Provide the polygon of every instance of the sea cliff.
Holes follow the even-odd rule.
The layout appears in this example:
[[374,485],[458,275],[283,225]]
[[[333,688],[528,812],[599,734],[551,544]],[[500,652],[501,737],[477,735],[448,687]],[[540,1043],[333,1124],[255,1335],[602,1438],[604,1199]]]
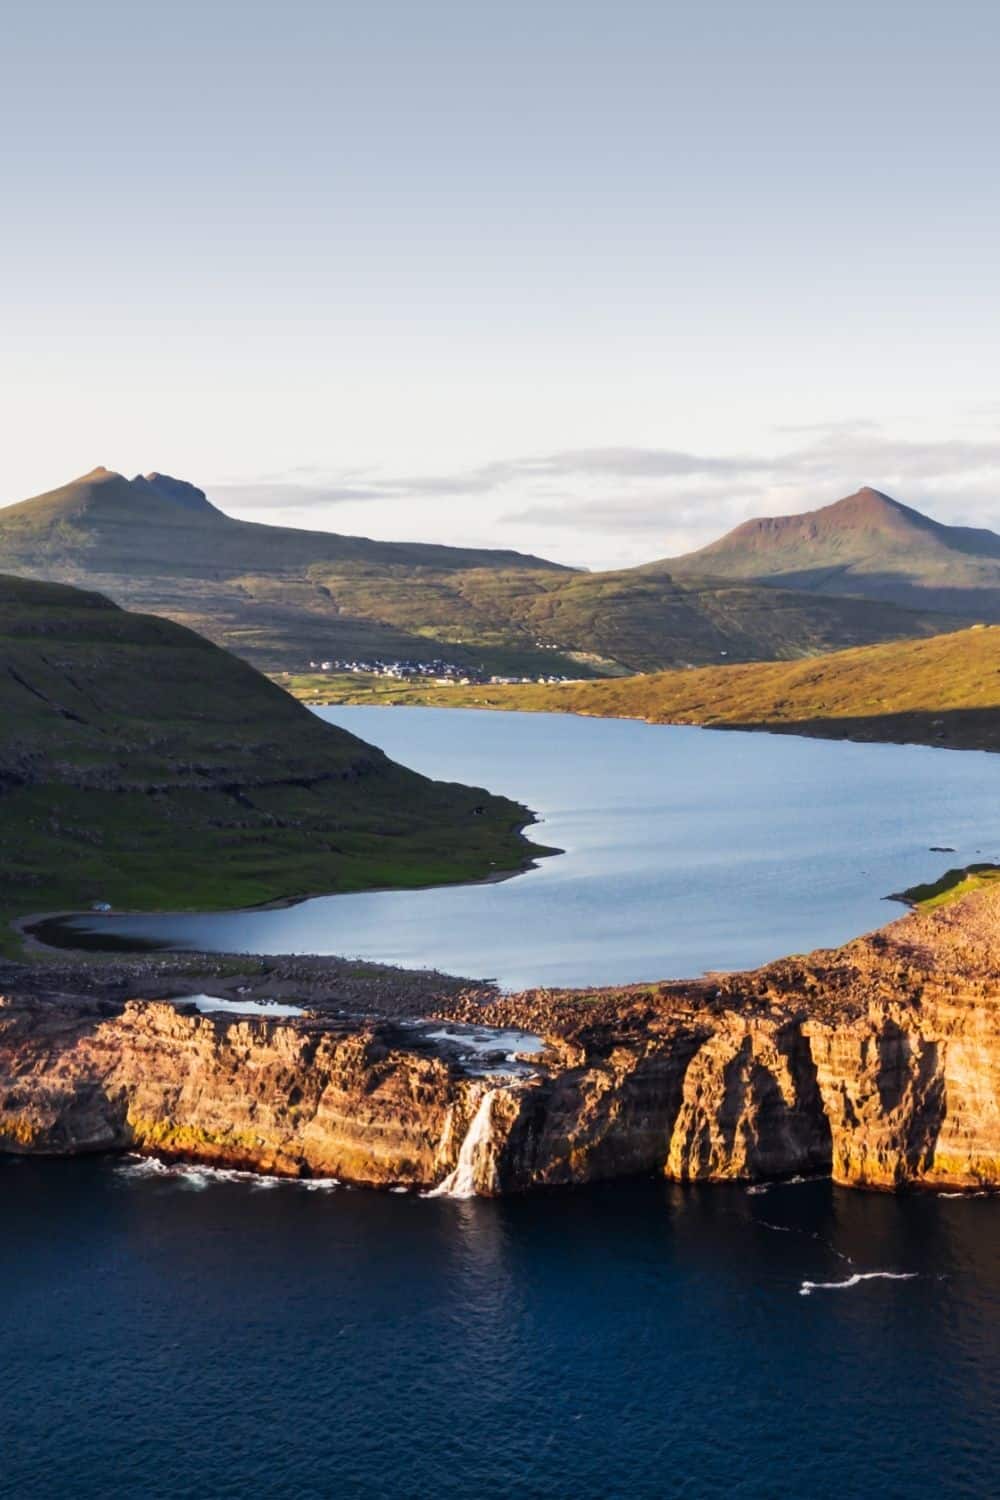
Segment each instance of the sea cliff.
[[[285,1020],[201,1013],[183,1002],[32,993],[10,981],[0,1004],[0,1151],[54,1155],[125,1150],[278,1174],[334,1177],[351,1184],[492,1195],[646,1173],[682,1180],[760,1180],[822,1172],[846,1187],[973,1189],[1000,1185],[1000,890],[992,886],[930,913],[914,913],[844,947],[781,961],[746,973],[610,991],[420,995],[420,1014],[437,1021],[335,1014],[311,997],[306,1015]],[[469,1026],[497,1028],[497,1051],[488,1061],[462,1051],[453,1037]],[[543,1039],[544,1050],[519,1054],[501,1035],[513,1026]]]

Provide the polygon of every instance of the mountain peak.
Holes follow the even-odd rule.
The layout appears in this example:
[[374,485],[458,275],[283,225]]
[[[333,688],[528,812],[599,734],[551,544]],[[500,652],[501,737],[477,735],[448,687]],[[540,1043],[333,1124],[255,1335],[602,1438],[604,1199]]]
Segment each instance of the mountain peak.
[[831,522],[835,528],[856,529],[889,528],[895,530],[904,527],[935,528],[938,523],[896,500],[886,493],[867,485],[831,504],[800,516],[777,518],[789,526],[810,523],[822,530],[829,529]]
[[129,479],[116,471],[100,465],[55,490],[39,495],[3,510],[4,517],[18,517],[20,526],[45,528],[62,521],[72,520],[75,525],[151,526],[176,528],[204,522],[225,522],[229,519],[209,502],[204,492],[192,484],[155,471]]
[[665,565],[675,574],[757,581],[830,594],[858,595],[912,607],[925,605],[959,615],[968,611],[995,616],[999,606],[991,591],[998,588],[997,564],[1000,559],[1000,537],[989,530],[945,525],[872,486],[866,485],[839,500],[804,513],[747,520],[713,543]]
[[901,504],[886,493],[870,485],[864,485],[845,499],[861,500],[884,503],[901,508]]
[[839,510],[843,511],[904,514],[915,516],[919,514],[886,493],[872,486],[866,485],[822,509],[828,511]]
[[184,509],[198,511],[216,511],[216,507],[211,505],[204,491],[189,482],[156,471],[152,471],[143,476],[138,476],[131,482],[136,486],[148,486],[161,498],[168,500]]
[[891,541],[895,544],[902,538],[943,534],[948,528],[873,487],[866,485],[843,498],[813,510],[797,514],[755,517],[743,522],[717,541],[689,555],[693,557],[717,558],[732,551],[733,547],[760,552],[785,547],[801,548],[829,545],[839,549],[856,546],[867,550]]

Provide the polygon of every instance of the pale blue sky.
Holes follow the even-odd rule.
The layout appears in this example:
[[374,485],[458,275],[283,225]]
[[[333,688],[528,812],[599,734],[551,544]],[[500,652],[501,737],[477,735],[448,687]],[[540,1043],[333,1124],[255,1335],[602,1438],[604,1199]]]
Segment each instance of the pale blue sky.
[[1000,8],[982,3],[712,3],[311,3],[36,3],[6,10],[0,65],[0,319],[0,501],[16,500],[100,463],[128,471],[158,467],[197,481],[234,514],[369,534],[520,546],[593,565],[640,560],[693,545],[751,513],[811,507],[868,480],[948,518],[1000,525],[997,265],[1000,260]]

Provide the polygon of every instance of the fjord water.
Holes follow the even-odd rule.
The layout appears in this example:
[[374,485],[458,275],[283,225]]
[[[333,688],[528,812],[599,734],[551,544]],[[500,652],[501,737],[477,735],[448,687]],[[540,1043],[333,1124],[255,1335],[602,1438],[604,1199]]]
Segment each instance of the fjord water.
[[[193,1169],[178,1177],[96,1161],[1,1163],[0,1285],[4,1292],[0,1496],[26,1500],[51,1496],[244,1497],[577,1497],[582,1500],[671,1496],[981,1498],[995,1491],[1000,1373],[997,1201],[863,1195],[812,1182],[753,1192],[734,1186],[620,1185],[512,1199],[459,1201],[223,1181]],[[886,1270],[912,1279],[851,1279]]]
[[[476,784],[526,803],[542,818],[530,836],[566,852],[507,882],[428,890],[324,897],[269,911],[83,919],[76,927],[209,951],[341,954],[498,980],[507,987],[622,983],[749,966],[792,952],[841,943],[902,913],[884,897],[959,864],[1000,857],[1000,763],[995,756],[914,746],[870,745],[562,716],[438,709],[357,707],[320,711],[322,716],[386,750],[393,758],[437,778]],[[932,845],[953,846],[955,853],[933,853]]]

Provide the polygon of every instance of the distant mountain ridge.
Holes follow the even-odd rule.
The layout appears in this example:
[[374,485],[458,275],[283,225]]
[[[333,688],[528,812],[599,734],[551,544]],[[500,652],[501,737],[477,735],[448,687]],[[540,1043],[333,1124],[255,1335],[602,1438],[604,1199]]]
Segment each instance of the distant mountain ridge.
[[1000,535],[988,529],[944,525],[868,485],[833,504],[798,515],[758,518],[742,523],[720,539],[689,554],[652,565],[678,577],[693,575],[739,579],[829,595],[866,597],[911,608],[935,609],[958,615],[1000,620]]
[[98,589],[126,607],[169,616],[270,671],[302,672],[311,660],[446,660],[472,671],[520,676],[586,676],[712,663],[790,658],[861,644],[931,634],[953,622],[927,610],[911,612],[880,600],[819,597],[823,590],[778,588],[739,576],[708,578],[662,565],[604,573],[585,573],[520,552],[392,542],[266,525],[228,517],[195,485],[156,471],[130,478],[99,467],[67,485],[0,511],[0,571]]
[[[105,549],[98,562],[145,566],[153,533],[197,526],[203,542],[205,527],[213,528],[212,555],[200,559],[208,569],[271,561],[277,567],[292,561],[353,560],[451,569],[481,566],[523,567],[569,571],[561,565],[510,550],[471,549],[420,543],[390,542],[268,525],[232,518],[211,503],[204,492],[193,484],[156,471],[130,479],[101,465],[65,485],[0,510],[0,556],[5,566],[19,547],[26,557],[61,553],[69,557],[83,539],[78,530],[85,527],[88,548],[93,541]],[[166,566],[181,561],[186,569],[200,561],[186,552],[183,538],[160,535],[156,544],[169,550],[158,558]]]

